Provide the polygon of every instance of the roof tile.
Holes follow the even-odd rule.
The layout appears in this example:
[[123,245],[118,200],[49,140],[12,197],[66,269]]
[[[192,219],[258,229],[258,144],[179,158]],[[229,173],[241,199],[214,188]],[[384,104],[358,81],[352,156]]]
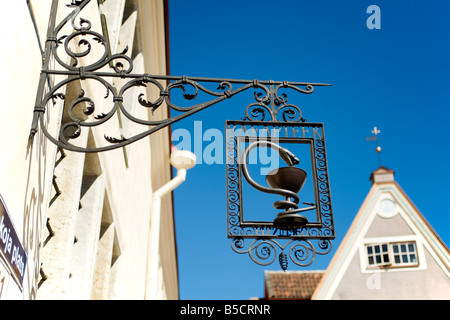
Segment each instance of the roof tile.
[[266,299],[310,299],[323,276],[324,271],[293,271],[289,272],[275,271],[265,271]]

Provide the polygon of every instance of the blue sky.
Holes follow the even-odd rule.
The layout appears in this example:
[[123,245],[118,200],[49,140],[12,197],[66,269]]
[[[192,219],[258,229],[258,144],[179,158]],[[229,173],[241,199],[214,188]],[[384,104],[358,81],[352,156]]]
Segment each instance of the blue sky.
[[[449,194],[450,162],[448,119],[450,115],[449,71],[450,37],[448,22],[449,2],[445,0],[419,1],[404,0],[388,1],[375,0],[319,1],[269,0],[250,1],[170,0],[170,74],[207,77],[331,83],[331,87],[318,87],[312,95],[293,95],[291,102],[300,106],[304,116],[310,122],[322,122],[325,128],[329,174],[336,233],[332,253],[318,259],[307,270],[325,270],[371,187],[369,176],[379,165],[375,142],[366,142],[374,126],[380,128],[379,143],[382,147],[381,164],[395,171],[396,180],[446,243],[450,244],[450,212],[446,200]],[[223,164],[210,165],[203,163],[188,171],[187,181],[175,191],[175,210],[181,299],[245,299],[264,296],[264,270],[281,270],[277,262],[265,268],[253,263],[247,255],[240,255],[232,251],[227,234],[226,172]],[[244,117],[245,106],[255,101],[236,96],[175,124],[172,129],[185,128],[193,133],[194,121],[201,121],[203,132],[212,129],[224,130],[226,120],[238,120]],[[381,10],[381,29],[367,29],[366,22],[370,15],[366,11],[370,5],[377,5]],[[303,270],[291,263],[288,270]]]

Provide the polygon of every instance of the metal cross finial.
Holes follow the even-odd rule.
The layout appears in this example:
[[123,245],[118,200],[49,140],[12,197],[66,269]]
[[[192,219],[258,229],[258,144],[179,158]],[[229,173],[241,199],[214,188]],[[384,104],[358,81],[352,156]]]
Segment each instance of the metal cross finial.
[[366,140],[369,141],[377,141],[378,139],[378,135],[381,131],[375,126],[371,132],[375,135],[373,136],[367,137]]
[[[381,131],[375,126],[371,132],[375,135],[367,138],[365,139],[368,141],[378,141],[378,135]],[[381,167],[381,158],[380,154],[381,150],[381,146],[380,148],[379,144],[376,148],[376,152],[378,153],[379,164]]]
[[376,126],[375,126],[373,130],[372,131],[373,135],[374,133],[376,137],[377,136],[379,132],[380,133],[382,131],[378,130]]

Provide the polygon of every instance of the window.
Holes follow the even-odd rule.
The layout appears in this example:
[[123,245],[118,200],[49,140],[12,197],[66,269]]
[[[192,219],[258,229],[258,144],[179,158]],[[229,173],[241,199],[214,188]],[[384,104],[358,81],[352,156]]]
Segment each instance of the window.
[[416,245],[415,247],[415,242],[405,242],[403,243],[394,243],[392,244],[393,258],[393,264],[396,265],[417,265],[418,263]]
[[396,242],[386,243],[366,244],[365,249],[366,249],[367,261],[369,268],[376,267],[396,267],[413,266],[418,265],[418,256],[417,254],[416,243],[413,241],[409,242]]
[[376,266],[389,265],[390,263],[388,247],[388,244],[373,244],[369,245],[366,245],[369,266]]

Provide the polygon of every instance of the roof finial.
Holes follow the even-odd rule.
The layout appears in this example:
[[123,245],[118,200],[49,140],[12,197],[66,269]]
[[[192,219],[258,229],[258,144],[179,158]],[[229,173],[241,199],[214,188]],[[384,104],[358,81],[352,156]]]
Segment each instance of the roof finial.
[[[382,132],[375,126],[371,132],[375,135],[372,136],[365,139],[368,141],[377,141],[378,143],[378,134]],[[381,154],[380,156],[381,151],[381,147],[378,145],[377,144],[376,151],[378,153],[379,167],[381,167]]]

